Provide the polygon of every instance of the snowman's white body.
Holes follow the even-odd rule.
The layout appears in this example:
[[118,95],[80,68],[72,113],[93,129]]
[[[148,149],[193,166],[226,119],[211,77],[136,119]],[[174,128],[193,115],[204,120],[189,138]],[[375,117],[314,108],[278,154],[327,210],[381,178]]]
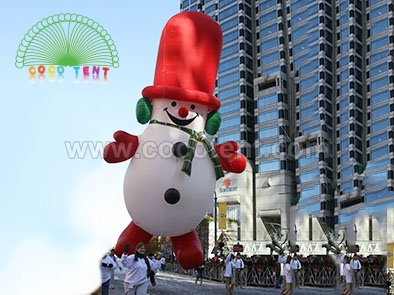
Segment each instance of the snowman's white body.
[[[195,229],[212,205],[212,201],[216,179],[213,165],[201,142],[198,142],[196,152],[192,162],[191,176],[181,170],[185,158],[174,156],[172,152],[173,145],[178,142],[188,143],[189,134],[176,128],[159,124],[150,124],[139,137],[139,145],[134,156],[131,160],[125,176],[124,185],[124,194],[126,206],[134,223],[146,231],[153,235],[174,237],[187,233]],[[177,102],[177,107],[171,107],[171,100],[165,99],[156,99],[153,104],[153,110],[151,118],[163,122],[172,123],[164,109],[167,108],[169,112],[176,116],[179,106],[190,106],[191,103]],[[193,117],[195,113],[199,113],[199,117],[186,127],[198,131],[204,130],[207,111],[207,107],[196,104],[196,112],[191,112],[188,116]],[[170,204],[164,199],[164,194],[168,188],[176,188],[180,193],[180,200],[174,204]]]

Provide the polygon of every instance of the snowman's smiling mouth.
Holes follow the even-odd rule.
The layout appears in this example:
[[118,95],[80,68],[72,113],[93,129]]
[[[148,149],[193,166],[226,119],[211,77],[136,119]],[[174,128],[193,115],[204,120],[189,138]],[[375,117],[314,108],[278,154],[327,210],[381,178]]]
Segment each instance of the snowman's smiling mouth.
[[165,108],[164,110],[167,114],[171,121],[177,125],[181,126],[185,126],[188,125],[194,121],[194,119],[198,117],[199,115],[200,114],[196,113],[196,116],[190,119],[184,120],[182,120],[172,115],[168,112],[168,108]]

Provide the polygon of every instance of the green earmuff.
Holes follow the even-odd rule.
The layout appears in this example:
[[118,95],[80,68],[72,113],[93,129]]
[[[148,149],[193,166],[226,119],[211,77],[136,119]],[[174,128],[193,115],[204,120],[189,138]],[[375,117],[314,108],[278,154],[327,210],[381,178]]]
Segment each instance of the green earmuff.
[[136,110],[137,121],[142,124],[144,124],[148,122],[150,120],[152,112],[152,106],[149,100],[145,98],[140,98],[137,103]]
[[216,134],[220,127],[221,121],[221,116],[219,112],[217,111],[213,111],[208,114],[205,126],[205,130],[209,135],[213,135]]

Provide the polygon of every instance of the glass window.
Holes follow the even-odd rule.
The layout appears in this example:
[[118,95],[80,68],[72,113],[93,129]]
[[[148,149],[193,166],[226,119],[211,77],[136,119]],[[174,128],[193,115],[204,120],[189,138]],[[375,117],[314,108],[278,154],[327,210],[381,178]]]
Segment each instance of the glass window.
[[368,171],[370,171],[374,169],[379,168],[386,169],[386,167],[388,163],[388,159],[386,158],[376,161],[377,160],[373,160],[367,163],[367,167]]
[[263,55],[261,59],[262,65],[265,65],[275,61],[279,61],[279,55],[277,51],[275,51],[267,55]]
[[261,173],[273,171],[280,170],[279,165],[279,160],[277,159],[268,161],[260,162],[260,170],[259,170]]
[[348,72],[348,70],[346,69],[342,71],[341,70],[340,77],[341,81],[343,81],[347,79],[349,75]]
[[347,163],[349,161],[349,157],[348,152],[346,152],[342,154],[341,157],[341,163]]
[[269,68],[265,68],[265,66],[262,70],[262,75],[267,75],[275,73],[279,71],[279,66],[277,65],[274,66]]
[[387,76],[383,76],[385,77],[382,77],[376,80],[372,81],[371,82],[371,91],[375,90],[384,86],[388,86],[388,81]]
[[387,132],[383,132],[383,133],[376,135],[372,137],[371,137],[370,141],[370,145],[373,146],[377,144],[379,144],[384,141],[387,140]]
[[380,62],[384,59],[385,61],[388,55],[388,52],[386,51],[381,51],[381,52],[374,54],[373,53],[370,57],[370,64],[372,64],[378,61],[379,62]]
[[312,86],[317,84],[318,82],[318,73],[316,72],[315,74],[310,77],[302,79],[301,78],[300,87],[301,90],[306,89]]
[[342,178],[345,178],[353,174],[353,166],[351,165],[349,166],[348,166],[344,168],[341,170],[341,174]]
[[300,178],[302,183],[308,182],[311,181],[317,181],[319,179],[319,175],[318,168],[316,168],[314,169],[309,171],[303,172],[300,173]]
[[222,115],[230,113],[237,112],[238,113],[240,108],[239,106],[239,102],[238,100],[222,104],[220,108],[220,112]]
[[349,36],[349,30],[347,26],[346,28],[342,29],[341,32],[341,38],[343,39]]
[[389,99],[389,92],[387,91],[383,91],[375,94],[372,94],[371,99],[371,101],[372,105]]
[[345,125],[344,126],[340,128],[340,136],[343,136],[348,134],[349,129],[347,124]]
[[348,64],[348,57],[344,57],[340,59],[340,67],[347,66]]
[[315,113],[316,112],[318,112],[318,102],[316,99],[313,104],[309,106],[305,107],[302,108],[300,112],[300,118],[305,118]]
[[382,32],[388,28],[388,19],[384,19],[372,24],[371,27],[371,31],[372,35],[376,35]]
[[265,1],[261,1],[259,5],[259,11],[263,11],[263,10],[271,8],[276,6],[276,0],[267,0]]
[[219,21],[220,21],[230,16],[233,16],[237,14],[238,12],[238,5],[236,4],[226,9],[219,12]]
[[265,96],[259,98],[258,101],[258,107],[261,107],[273,104],[276,104],[277,100],[277,95],[276,93],[272,93]]
[[316,202],[316,203],[309,204],[307,205],[299,206],[299,211],[302,212],[306,212],[311,214],[315,214],[320,212],[320,202]]
[[312,16],[316,17],[318,13],[318,5],[314,5],[316,4],[312,5],[307,8],[304,7],[304,9],[300,10],[301,11],[297,13],[292,15],[292,24],[293,26],[299,22],[300,22]]
[[216,10],[216,4],[212,4],[214,5],[211,5],[207,7],[205,7],[205,11],[203,11],[207,14],[211,14],[210,13]]
[[226,30],[231,29],[237,26],[238,24],[238,17],[236,17],[231,19],[224,21],[226,22],[220,23],[220,25],[223,31],[228,31]]
[[375,40],[371,42],[371,48],[372,50],[376,50],[383,47],[388,45],[388,39],[386,35],[385,37],[383,37],[379,39]]
[[[393,197],[393,193],[388,191],[386,187],[383,188],[379,190],[367,193],[366,193],[365,197],[365,201],[367,202],[371,202],[376,200],[381,199],[388,197]],[[376,208],[375,209],[376,211]]]
[[353,213],[340,214],[339,217],[340,223],[348,223],[353,221],[355,217],[358,212],[351,212]]
[[222,51],[221,59],[223,59],[228,56],[238,53],[238,43],[236,43],[234,44],[224,48]]
[[276,46],[278,46],[278,39],[275,35],[275,37],[264,41],[261,44],[262,50],[263,52],[272,48]]
[[271,143],[262,145],[259,147],[259,155],[262,156],[275,155],[279,154],[279,145],[276,141],[275,143]]
[[384,106],[381,106],[377,108],[372,109],[371,114],[372,119],[376,118],[383,115],[387,115],[389,111],[389,109],[387,105],[382,105]]
[[313,60],[307,63],[300,68],[300,72],[301,76],[312,72],[313,71],[318,69],[318,60],[316,59]]
[[278,27],[276,23],[273,24],[268,26],[262,27],[262,29],[260,31],[260,38],[263,38],[273,33],[276,33]]
[[386,13],[387,13],[387,5],[383,5],[376,8],[372,9],[371,8],[370,15],[371,19],[377,17],[381,16]]
[[372,150],[371,151],[371,159],[375,159],[388,154],[388,149],[386,145]]
[[223,101],[229,98],[236,97],[238,97],[240,93],[239,92],[239,87],[240,86],[236,85],[229,88],[221,90],[219,90],[218,97],[221,101]]
[[380,74],[384,72],[387,72],[388,68],[387,70],[387,63],[385,62],[381,64],[373,67],[370,70],[370,74],[372,77]]
[[345,112],[340,115],[341,121],[341,123],[346,123],[344,122],[348,121],[349,115],[348,117],[348,113],[347,111]]
[[220,63],[218,73],[219,71],[219,74],[226,71],[234,68],[238,68],[239,63],[238,58],[239,57],[235,57],[235,58],[230,59],[226,61]]
[[278,127],[276,126],[271,126],[269,127],[261,128],[259,132],[259,137],[260,139],[264,139],[266,138],[278,136]]
[[268,22],[274,19],[276,19],[277,12],[276,9],[270,12],[266,13],[265,13],[261,16],[260,17],[260,24],[263,24]]
[[221,9],[228,5],[228,4],[233,3],[235,2],[232,0],[222,0],[220,1],[219,2],[219,8]]
[[304,167],[313,164],[317,164],[318,160],[318,156],[316,152],[311,152],[313,153],[310,153],[303,155],[298,159],[300,169],[302,167]]
[[310,91],[306,93],[302,93],[300,97],[300,105],[302,105],[312,101],[314,99],[318,97],[318,88],[317,86]]
[[349,147],[349,142],[348,138],[343,139],[340,143],[341,149],[342,150],[344,150]]
[[220,77],[219,77],[218,81],[219,87],[222,87],[239,81],[239,74],[238,69],[237,71],[229,73]]
[[236,117],[230,117],[223,119],[222,118],[220,130],[224,130],[233,128],[238,127],[239,127],[240,123],[240,117],[238,116],[234,116]]
[[228,33],[223,35],[223,44],[227,44],[238,39],[238,30],[236,30],[238,29],[234,30]]
[[227,141],[234,141],[239,142],[240,140],[240,132],[238,131],[234,132],[225,134],[222,134],[218,136],[218,142],[219,144],[223,143]]
[[371,125],[371,131],[374,132],[378,131],[379,130],[387,128],[389,125],[389,120],[387,119],[383,119],[385,120],[376,121],[378,122],[373,122]]
[[301,193],[301,197],[299,203],[302,202],[307,201],[316,196],[320,195],[320,183],[316,183],[315,185],[309,188],[302,188]]
[[271,110],[259,113],[259,115],[258,117],[259,123],[262,123],[278,119],[278,114],[276,109],[272,109],[274,110]]

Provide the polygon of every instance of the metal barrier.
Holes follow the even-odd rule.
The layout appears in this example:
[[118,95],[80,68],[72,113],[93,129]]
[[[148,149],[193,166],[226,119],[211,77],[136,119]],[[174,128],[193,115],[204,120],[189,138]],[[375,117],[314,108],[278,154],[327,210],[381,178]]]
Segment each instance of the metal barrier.
[[[326,288],[336,288],[341,283],[335,267],[324,266],[320,267],[303,266],[299,274],[299,286],[306,286]],[[360,286],[367,286],[385,288],[391,290],[389,294],[394,294],[394,270],[387,271],[383,268],[363,268],[359,273],[359,282]],[[245,285],[249,285],[270,288],[275,286],[276,275],[275,274],[275,267],[271,266],[246,266],[243,272],[243,281]],[[207,279],[217,281],[223,281],[223,277],[224,267],[222,263],[214,264],[206,263],[204,271],[204,278]],[[193,274],[193,272],[183,270],[177,263],[167,263],[167,270],[172,272],[188,274]]]

